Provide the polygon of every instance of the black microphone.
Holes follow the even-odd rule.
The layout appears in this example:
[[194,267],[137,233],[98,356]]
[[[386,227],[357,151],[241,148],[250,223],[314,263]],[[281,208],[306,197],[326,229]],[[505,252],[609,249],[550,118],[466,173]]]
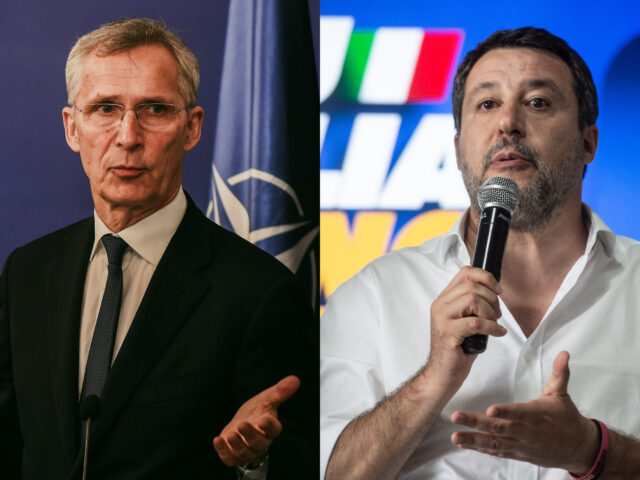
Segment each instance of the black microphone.
[[[497,281],[500,281],[502,262],[512,215],[517,206],[519,195],[519,188],[515,181],[510,179],[496,176],[486,180],[479,189],[477,196],[481,211],[472,266],[481,268],[493,274]],[[485,351],[488,339],[487,335],[476,334],[465,339],[462,344],[463,351],[468,354],[478,354]]]
[[79,409],[81,419],[84,423],[86,420],[86,426],[84,448],[83,474],[81,479],[86,480],[88,460],[89,439],[91,424],[91,420],[96,420],[99,416],[101,408],[101,404],[100,400],[97,396],[92,394],[87,396],[81,401]]

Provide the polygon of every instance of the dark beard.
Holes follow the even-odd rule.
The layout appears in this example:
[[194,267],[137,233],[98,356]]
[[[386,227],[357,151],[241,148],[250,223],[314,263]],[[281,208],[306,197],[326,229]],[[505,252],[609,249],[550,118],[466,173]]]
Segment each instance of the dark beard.
[[559,209],[581,180],[584,167],[580,159],[585,150],[582,141],[579,136],[571,151],[561,159],[541,162],[538,152],[534,149],[515,140],[504,139],[491,147],[483,157],[482,174],[479,178],[469,168],[467,162],[457,149],[456,153],[458,156],[464,182],[470,198],[472,208],[479,214],[480,208],[477,202],[477,192],[485,179],[484,177],[492,159],[497,152],[506,148],[514,150],[527,158],[538,169],[538,174],[530,184],[521,189],[518,205],[511,222],[511,230],[523,232],[533,232],[544,226],[558,214]]

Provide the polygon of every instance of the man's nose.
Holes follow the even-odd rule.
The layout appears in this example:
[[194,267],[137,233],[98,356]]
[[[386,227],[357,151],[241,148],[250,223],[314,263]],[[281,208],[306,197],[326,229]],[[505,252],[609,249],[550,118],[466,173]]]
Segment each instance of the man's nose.
[[526,136],[524,117],[521,105],[517,102],[504,102],[500,111],[498,123],[498,127],[501,135],[511,137],[515,136],[522,137]]
[[131,151],[139,147],[141,144],[142,131],[134,109],[127,109],[123,112],[123,116],[118,126],[117,145]]

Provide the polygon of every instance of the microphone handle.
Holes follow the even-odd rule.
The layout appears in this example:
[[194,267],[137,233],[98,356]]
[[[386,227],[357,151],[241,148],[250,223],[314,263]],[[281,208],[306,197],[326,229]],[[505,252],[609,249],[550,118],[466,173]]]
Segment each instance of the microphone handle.
[[[482,210],[477,235],[472,266],[486,270],[493,274],[497,281],[500,281],[502,262],[508,234],[511,216],[507,209],[496,206],[489,206]],[[463,351],[468,354],[478,354],[484,352],[487,346],[488,335],[476,334],[465,339],[462,344]]]
[[91,416],[87,420],[85,437],[84,454],[83,465],[83,469],[82,480],[86,480],[87,478],[88,453],[89,447],[89,441],[91,422]]

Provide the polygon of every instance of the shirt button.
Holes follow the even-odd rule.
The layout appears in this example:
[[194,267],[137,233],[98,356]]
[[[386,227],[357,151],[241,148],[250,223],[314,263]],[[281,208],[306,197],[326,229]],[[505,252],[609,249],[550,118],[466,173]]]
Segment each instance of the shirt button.
[[525,354],[524,357],[523,357],[526,363],[531,363],[531,358],[529,354]]

